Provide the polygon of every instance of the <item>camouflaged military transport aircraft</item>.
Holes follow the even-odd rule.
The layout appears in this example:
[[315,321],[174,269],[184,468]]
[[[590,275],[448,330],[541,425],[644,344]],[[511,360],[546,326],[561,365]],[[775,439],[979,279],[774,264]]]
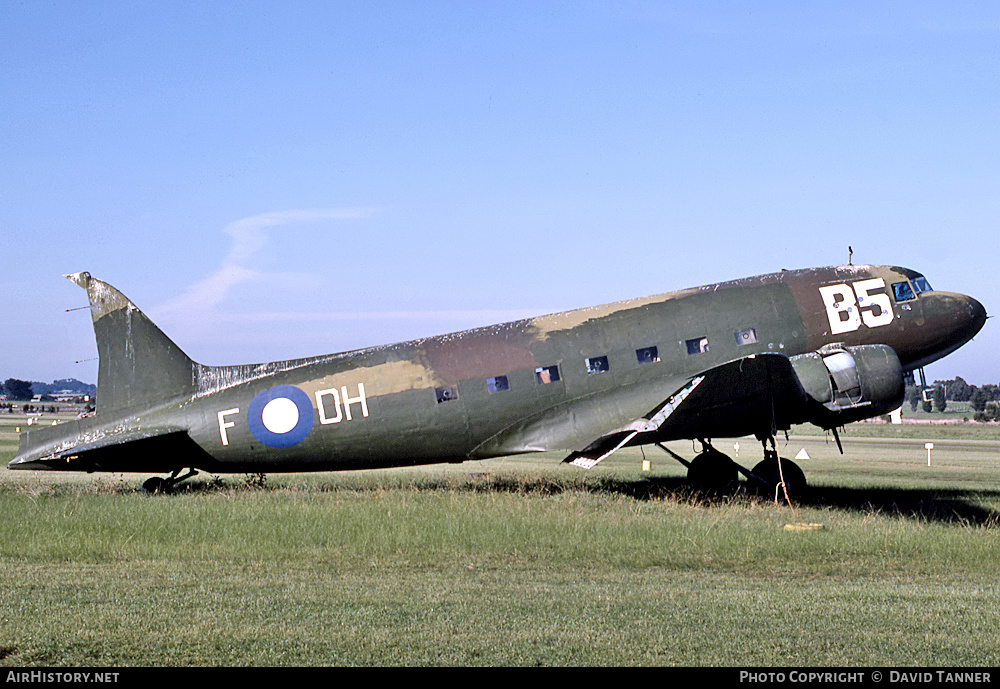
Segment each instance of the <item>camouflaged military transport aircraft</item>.
[[[983,305],[968,296],[933,291],[922,274],[899,267],[852,265],[782,272],[402,343],[319,357],[253,365],[205,366],[191,360],[118,290],[84,272],[67,277],[88,291],[99,355],[97,414],[51,427],[32,427],[20,436],[19,452],[9,469],[171,473],[145,482],[146,490],[165,490],[200,471],[251,473],[345,470],[466,461],[522,453],[561,450],[570,453],[565,461],[588,468],[623,447],[682,439],[701,440],[702,452],[686,463],[690,479],[707,486],[724,486],[746,476],[750,485],[804,487],[802,471],[776,453],[774,435],[792,424],[810,422],[827,430],[892,411],[903,403],[904,377],[960,347],[980,331],[987,317]],[[753,435],[764,444],[764,460],[748,472],[711,446],[710,439]]]

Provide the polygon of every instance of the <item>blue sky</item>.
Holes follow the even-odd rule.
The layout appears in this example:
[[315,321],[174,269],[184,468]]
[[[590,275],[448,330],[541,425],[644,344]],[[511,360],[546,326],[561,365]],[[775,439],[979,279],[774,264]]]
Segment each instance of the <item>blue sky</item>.
[[[789,268],[845,263],[850,244],[855,262],[904,265],[925,273],[935,288],[972,294],[992,313],[1000,308],[996,229],[1000,203],[1000,4],[984,2],[465,2],[5,2],[0,3],[0,276],[0,378],[97,380],[95,350],[89,319],[84,293],[60,275],[85,270],[123,290],[195,359],[207,364],[244,363],[335,352]],[[927,369],[930,380],[961,376],[973,384],[1000,383],[1000,334],[991,320],[973,343]]]

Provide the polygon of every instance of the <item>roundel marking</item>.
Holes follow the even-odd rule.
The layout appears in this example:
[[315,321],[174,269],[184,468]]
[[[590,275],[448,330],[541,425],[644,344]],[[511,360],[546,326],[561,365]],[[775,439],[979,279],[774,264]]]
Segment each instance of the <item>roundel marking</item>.
[[268,389],[256,395],[250,403],[247,416],[249,429],[255,438],[264,445],[275,448],[288,448],[301,442],[308,436],[313,424],[313,408],[307,394],[297,387],[286,385],[280,385]]

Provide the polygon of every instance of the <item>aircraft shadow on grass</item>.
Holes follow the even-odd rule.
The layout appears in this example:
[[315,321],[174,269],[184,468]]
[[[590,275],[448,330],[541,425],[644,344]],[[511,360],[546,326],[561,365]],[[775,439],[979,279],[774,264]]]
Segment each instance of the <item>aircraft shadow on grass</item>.
[[[729,490],[698,490],[685,477],[600,478],[590,477],[585,480],[562,480],[556,477],[525,477],[516,475],[472,474],[468,479],[450,478],[403,478],[399,484],[373,482],[365,488],[340,487],[337,483],[315,485],[315,491],[356,490],[360,492],[390,489],[396,486],[429,492],[439,490],[475,493],[508,493],[529,496],[549,496],[575,492],[621,496],[642,502],[669,501],[700,504],[707,507],[729,505],[743,501],[773,502],[773,496],[754,490],[750,482],[743,482]],[[992,527],[1000,524],[1000,512],[985,506],[986,501],[1000,503],[1000,491],[963,489],[924,489],[881,487],[856,488],[832,486],[810,486],[806,493],[792,501],[795,507],[824,509],[901,518],[942,524]],[[232,485],[220,480],[190,482],[180,492],[208,492],[233,489]],[[244,485],[251,490],[273,490],[262,478],[249,477]]]
[[[794,506],[894,516],[940,523],[985,526],[1000,525],[1000,513],[980,504],[985,500],[1000,500],[1000,491],[989,491],[958,489],[911,489],[887,487],[857,488],[815,485],[793,502]],[[500,492],[555,494],[571,491],[587,490],[596,494],[607,493],[625,496],[640,501],[667,500],[694,501],[708,506],[730,504],[737,500],[770,500],[771,496],[764,495],[745,482],[732,490],[697,490],[685,477],[653,477],[630,480],[613,478],[596,480],[592,479],[580,484],[564,484],[554,480],[523,481],[518,479],[493,478],[475,490],[489,490]]]
[[869,513],[950,524],[976,526],[996,526],[1000,521],[1000,513],[981,504],[984,498],[995,502],[1000,496],[1000,492],[956,489],[911,489],[884,487],[875,488],[813,487],[801,502],[802,506],[822,508],[831,508],[845,511]]
[[[938,523],[975,526],[994,526],[1000,523],[1000,513],[983,505],[984,501],[1000,500],[1000,491],[986,491],[966,489],[924,489],[881,487],[856,488],[832,486],[812,486],[792,504],[801,507],[900,517]],[[682,477],[665,479],[653,479],[637,482],[632,486],[624,485],[618,491],[637,499],[689,499],[694,496],[709,504],[731,502],[734,498],[733,492],[712,491],[695,491]],[[756,493],[743,482],[737,498],[768,500],[772,497]]]

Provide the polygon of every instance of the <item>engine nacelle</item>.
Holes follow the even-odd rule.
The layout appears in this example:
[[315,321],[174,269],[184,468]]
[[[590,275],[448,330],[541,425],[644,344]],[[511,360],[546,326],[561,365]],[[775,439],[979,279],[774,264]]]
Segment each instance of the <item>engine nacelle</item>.
[[814,402],[809,421],[824,428],[830,428],[888,413],[900,407],[903,401],[905,391],[902,368],[898,357],[891,347],[883,345],[827,346],[817,352],[791,357],[791,363],[807,396]]

